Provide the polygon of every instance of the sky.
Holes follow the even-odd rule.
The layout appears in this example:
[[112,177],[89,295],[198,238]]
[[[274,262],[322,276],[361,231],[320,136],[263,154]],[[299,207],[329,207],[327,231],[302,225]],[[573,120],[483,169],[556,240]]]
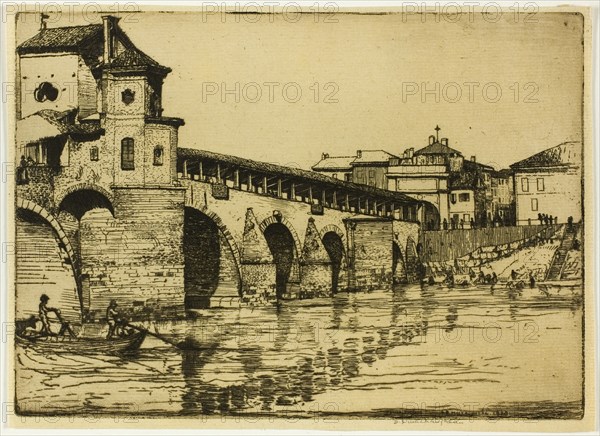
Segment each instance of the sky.
[[[307,169],[318,161],[324,151],[332,155],[354,155],[358,149],[382,149],[397,155],[410,147],[423,148],[437,124],[453,148],[499,169],[565,141],[582,140],[583,19],[577,14],[543,13],[528,17],[505,12],[501,17],[470,14],[459,16],[419,15],[415,14],[251,15],[146,12],[125,15],[119,24],[138,47],[160,63],[173,69],[163,85],[164,115],[184,118],[186,125],[180,128],[179,146],[202,149]],[[50,16],[48,28],[101,22],[99,14],[89,13],[85,16]],[[17,42],[21,42],[39,29],[39,20],[24,15],[17,24]]]

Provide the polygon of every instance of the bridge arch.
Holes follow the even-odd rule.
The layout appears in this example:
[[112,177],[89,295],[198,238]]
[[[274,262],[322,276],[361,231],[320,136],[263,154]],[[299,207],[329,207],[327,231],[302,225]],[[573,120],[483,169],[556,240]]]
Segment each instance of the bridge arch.
[[183,245],[184,263],[184,284],[186,296],[185,301],[186,308],[205,308],[211,306],[211,299],[218,298],[236,298],[241,296],[241,273],[239,249],[227,227],[219,216],[202,205],[186,202],[184,213],[184,241]]
[[66,189],[56,201],[58,208],[58,212],[65,211],[71,214],[80,220],[85,213],[92,209],[99,208],[105,208],[109,210],[114,218],[114,209],[113,205],[114,199],[113,195],[105,189],[95,184],[88,182],[72,185]]
[[299,283],[300,279],[300,253],[301,247],[299,237],[292,224],[284,217],[280,214],[276,214],[266,218],[259,224],[259,228],[264,236],[273,258],[276,268],[276,287],[277,297],[281,298],[290,290],[288,284],[294,282]]
[[215,213],[207,208],[207,206],[202,203],[190,201],[186,195],[185,203],[185,207],[197,210],[205,215],[212,220],[224,236],[235,259],[238,272],[241,271],[240,265],[241,263],[241,257],[239,248],[231,233],[226,225],[220,217]]
[[273,215],[264,219],[259,225],[260,232],[264,234],[265,230],[269,225],[279,223],[286,227],[292,236],[294,241],[294,248],[296,257],[300,259],[300,252],[302,245],[299,236],[291,222],[283,215]]
[[345,234],[341,229],[340,227],[335,224],[328,224],[323,227],[320,232],[321,238],[322,239],[325,234],[329,232],[333,232],[336,233],[344,242]]
[[[16,212],[23,220],[21,228],[17,227],[16,239],[17,243],[17,259],[16,263],[17,291],[21,297],[17,299],[17,316],[30,315],[35,303],[31,292],[36,291],[35,298],[39,297],[39,292],[43,291],[52,297],[56,304],[60,306],[66,319],[79,322],[81,318],[82,300],[82,289],[78,274],[78,259],[70,240],[56,217],[35,202],[17,197],[16,202]],[[45,250],[52,246],[56,247],[56,239],[49,240],[50,232],[59,240],[59,249],[64,251],[67,257],[58,258],[49,256]],[[26,215],[26,213],[36,217],[48,225],[45,230],[36,227],[36,219]],[[37,267],[35,256],[40,254],[44,257],[40,260],[41,266]],[[30,285],[40,279],[41,288],[35,289]],[[27,269],[20,271],[20,258],[24,261]],[[22,283],[19,278],[22,274],[27,280]],[[30,271],[32,267],[40,269],[37,273]],[[62,272],[67,264],[69,272]],[[36,274],[43,273],[43,279],[39,278]],[[48,273],[49,279],[45,278]]]
[[35,213],[41,217],[53,228],[62,244],[65,246],[65,250],[69,256],[69,260],[73,266],[75,256],[73,248],[70,241],[62,227],[55,217],[42,207],[32,201],[19,198],[16,199],[16,209],[23,209]]
[[339,292],[338,291],[340,279],[340,274],[345,267],[345,240],[345,236],[339,227],[333,224],[329,224],[321,229],[320,236],[324,247],[328,254],[331,261],[331,288],[333,293]]

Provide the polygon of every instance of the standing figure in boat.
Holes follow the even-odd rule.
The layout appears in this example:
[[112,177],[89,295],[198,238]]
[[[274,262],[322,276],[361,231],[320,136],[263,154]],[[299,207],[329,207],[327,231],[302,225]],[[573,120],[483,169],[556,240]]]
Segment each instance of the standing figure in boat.
[[[39,310],[38,314],[41,322],[41,328],[40,335],[45,336],[63,336],[67,331],[71,337],[76,337],[68,322],[62,319],[60,310],[56,308],[49,307],[48,304],[50,298],[45,294],[42,294],[40,298]],[[60,330],[58,334],[52,332],[48,315],[51,311],[54,313],[61,326]]]

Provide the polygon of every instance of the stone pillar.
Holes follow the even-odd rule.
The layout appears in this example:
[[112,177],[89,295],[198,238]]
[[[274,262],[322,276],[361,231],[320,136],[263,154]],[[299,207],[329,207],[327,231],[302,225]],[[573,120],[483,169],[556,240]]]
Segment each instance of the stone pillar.
[[332,271],[330,258],[321,240],[320,235],[314,223],[314,218],[310,217],[308,221],[302,252],[301,267],[300,289],[299,294],[299,298],[308,298],[328,296],[332,296]]
[[246,213],[244,229],[241,248],[241,269],[242,283],[241,290],[243,303],[264,303],[276,300],[276,267],[271,253],[267,243],[259,228],[258,223],[252,208],[248,208]]
[[393,261],[392,246],[393,235],[391,218],[350,218],[345,220],[348,238],[348,254],[351,267],[348,272],[350,276],[349,287],[358,290],[391,289],[392,281],[392,265]]

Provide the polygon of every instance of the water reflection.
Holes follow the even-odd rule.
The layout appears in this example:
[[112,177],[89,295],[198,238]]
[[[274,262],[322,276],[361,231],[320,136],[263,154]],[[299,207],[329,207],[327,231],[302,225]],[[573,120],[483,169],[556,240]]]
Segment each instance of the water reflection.
[[[333,299],[288,301],[275,308],[200,310],[196,319],[183,322],[164,322],[156,325],[158,331],[174,340],[192,342],[203,349],[183,351],[152,341],[135,356],[120,360],[103,356],[53,361],[53,365],[41,365],[42,357],[21,350],[17,377],[24,381],[17,393],[25,407],[30,400],[53,396],[67,400],[70,395],[84,396],[85,409],[122,411],[126,409],[190,415],[292,413],[304,416],[333,403],[337,411],[357,414],[374,413],[384,416],[401,407],[407,395],[426,404],[443,401],[459,403],[479,397],[482,405],[512,401],[551,402],[557,397],[577,402],[581,400],[580,375],[576,370],[581,367],[581,307],[574,298],[546,298],[528,288],[517,296],[498,290],[491,294],[489,288],[450,289],[439,286],[401,287],[393,291],[335,295]],[[536,322],[536,342],[524,342],[522,335],[515,341],[514,323]],[[560,346],[564,359],[542,359],[545,365],[534,364],[528,355],[541,355]],[[492,321],[503,335],[481,334]],[[522,390],[529,383],[545,383],[544,393],[537,389]],[[546,374],[559,374],[549,381]],[[88,373],[94,376],[88,379],[79,376]],[[152,401],[142,400],[151,393]]]

